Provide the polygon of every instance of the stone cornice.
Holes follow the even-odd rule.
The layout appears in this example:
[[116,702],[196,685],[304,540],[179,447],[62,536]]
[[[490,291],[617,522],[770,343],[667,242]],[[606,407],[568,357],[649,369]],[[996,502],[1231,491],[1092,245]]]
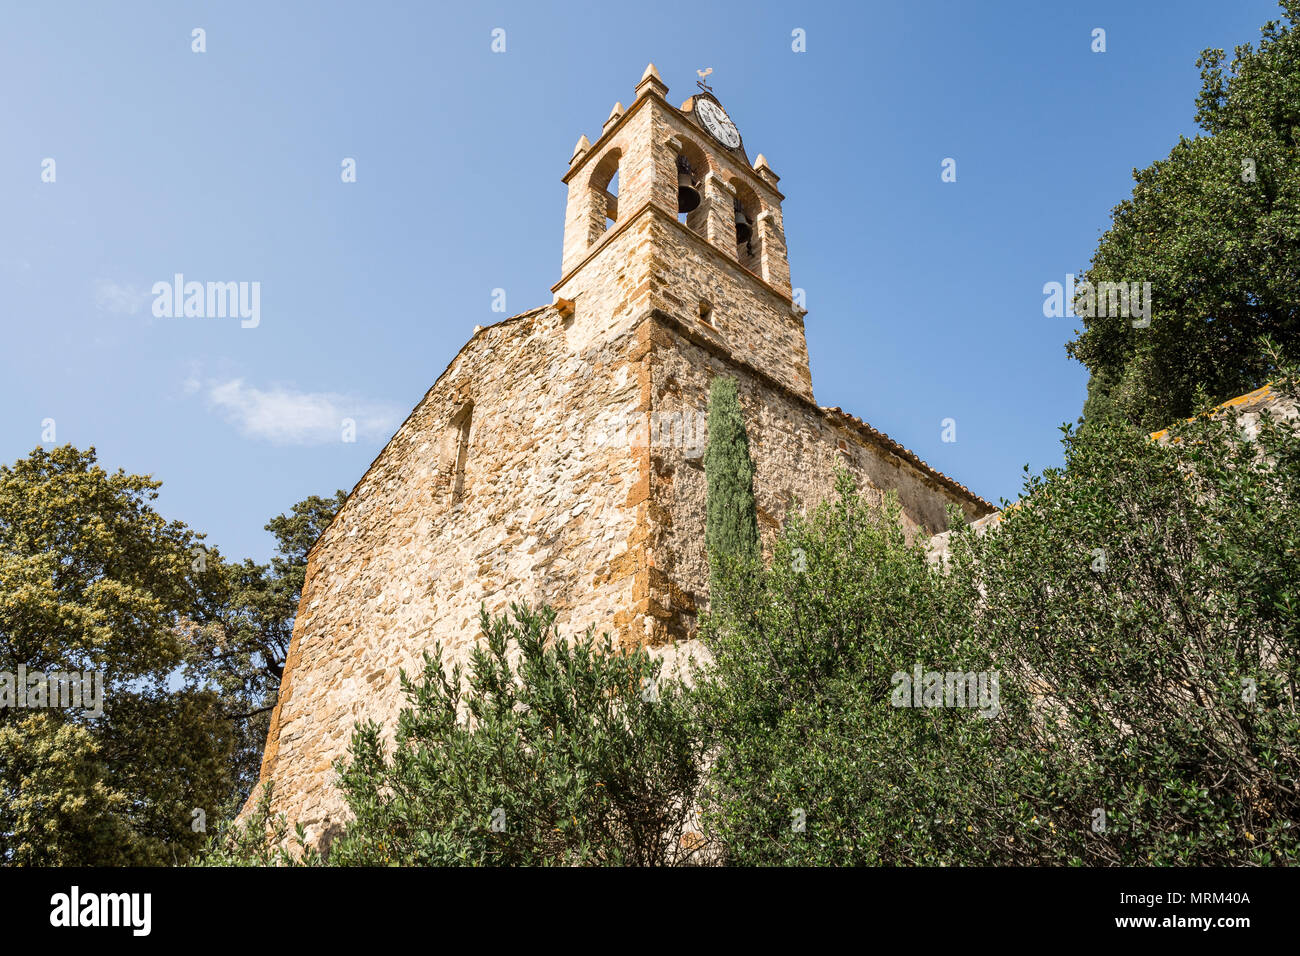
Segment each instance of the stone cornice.
[[662,222],[670,224],[707,250],[720,261],[734,267],[738,273],[761,290],[777,298],[789,312],[791,320],[803,328],[803,315],[795,311],[792,296],[772,285],[734,260],[729,259],[721,253],[705,238],[692,230],[648,199],[635,211],[620,221],[600,238],[584,258],[565,274],[549,290],[556,293],[593,259],[602,252],[607,245],[644,215],[648,213],[658,216]]

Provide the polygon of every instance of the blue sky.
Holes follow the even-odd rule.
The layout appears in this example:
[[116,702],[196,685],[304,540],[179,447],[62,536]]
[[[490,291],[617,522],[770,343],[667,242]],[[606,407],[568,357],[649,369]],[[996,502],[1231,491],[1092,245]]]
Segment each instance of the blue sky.
[[[0,314],[5,336],[0,361],[0,461],[26,456],[53,418],[55,442],[97,447],[103,465],[161,478],[160,510],[204,532],[228,556],[267,559],[274,542],[262,525],[304,496],[350,488],[477,325],[493,323],[492,290],[506,289],[507,315],[547,303],[559,272],[567,161],[580,133],[595,139],[615,100],[629,103],[646,62],[655,61],[675,105],[692,93],[697,69],[713,67],[711,82],[754,156],[762,151],[781,178],[793,283],[807,292],[807,329],[817,401],[856,413],[990,500],[1017,496],[1024,463],[1037,470],[1061,461],[1058,426],[1080,412],[1087,375],[1063,353],[1077,322],[1043,317],[1043,284],[1084,268],[1113,206],[1131,192],[1131,170],[1166,155],[1180,134],[1192,136],[1199,50],[1257,41],[1260,25],[1279,14],[1272,0],[1160,3],[689,3],[625,4],[59,3],[6,3],[0,31]],[[179,272],[189,280],[260,282],[260,321],[153,317],[151,287]],[[340,441],[340,418],[357,421],[357,441]],[[941,182],[941,160],[956,159],[957,182]],[[356,159],[357,182],[340,181],[345,157]],[[1106,53],[1090,51],[1095,27],[1106,30]],[[941,441],[942,419],[956,420],[956,442]],[[493,29],[505,29],[506,52],[491,52]],[[206,53],[192,52],[193,29],[205,30]],[[791,51],[794,29],[805,30],[807,52]],[[54,159],[55,182],[42,182],[44,160]]]

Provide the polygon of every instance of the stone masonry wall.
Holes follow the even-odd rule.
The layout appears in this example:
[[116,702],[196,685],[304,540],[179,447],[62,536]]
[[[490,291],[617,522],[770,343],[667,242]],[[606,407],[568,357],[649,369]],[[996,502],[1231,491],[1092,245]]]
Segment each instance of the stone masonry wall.
[[[345,753],[355,721],[369,717],[391,728],[404,701],[397,682],[400,667],[417,674],[422,652],[440,640],[453,659],[464,660],[477,636],[480,602],[496,613],[518,599],[557,607],[561,634],[579,633],[590,624],[607,631],[632,603],[633,575],[627,552],[637,506],[627,504],[639,476],[616,426],[635,414],[643,389],[627,363],[628,336],[570,347],[563,318],[547,308],[484,329],[463,349],[372,465],[309,556],[307,576],[261,774],[275,783],[275,810],[307,825],[313,839],[342,819],[343,804],[332,786],[332,762]],[[458,431],[453,422],[469,400],[473,402],[462,497],[454,493]]]
[[[712,323],[733,351],[788,387],[811,399],[812,385],[802,316],[793,308],[778,192],[753,170],[708,145],[707,136],[660,97],[651,95],[638,100],[577,160],[566,178],[569,188],[563,258],[564,277],[553,289],[560,297],[577,301],[579,294],[593,295],[608,274],[608,269],[593,269],[593,258],[606,260],[605,244],[623,243],[632,259],[619,260],[628,265],[637,262],[650,269],[649,306],[699,318],[702,303],[712,308]],[[677,219],[677,147],[692,155],[706,204],[717,205],[706,235],[689,228]],[[738,261],[732,203],[738,188],[753,199],[755,242],[761,249],[749,270]],[[605,204],[603,183],[616,166],[621,180],[615,225],[604,233],[599,232]],[[624,237],[630,229],[637,239],[629,248]],[[641,305],[639,299],[625,302],[633,311]]]
[[[651,305],[690,324],[694,330],[807,399],[814,397],[803,319],[787,297],[766,286],[737,262],[707,253],[704,240],[674,220],[656,216],[652,232],[654,255],[651,276]],[[708,324],[699,318],[700,302],[707,302],[713,307]]]
[[[880,501],[887,490],[898,493],[905,530],[926,539],[947,527],[946,507],[951,502],[962,508],[969,520],[991,511],[991,507],[946,485],[863,435],[839,412],[820,408],[721,351],[694,330],[659,312],[646,322],[652,343],[653,409],[657,420],[672,422],[706,416],[710,383],[718,375],[736,378],[755,470],[754,490],[764,553],[769,559],[774,541],[792,507],[806,512],[833,495],[836,464],[843,463],[863,491]],[[708,566],[704,543],[706,481],[702,459],[664,433],[650,448],[653,522],[650,534],[655,572],[654,644],[693,639],[699,611],[707,605]]]

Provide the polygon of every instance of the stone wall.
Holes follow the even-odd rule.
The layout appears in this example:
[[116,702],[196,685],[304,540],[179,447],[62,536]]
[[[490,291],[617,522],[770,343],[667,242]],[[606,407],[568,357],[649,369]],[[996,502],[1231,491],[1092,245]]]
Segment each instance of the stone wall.
[[[275,810],[307,825],[314,838],[341,814],[342,804],[331,786],[333,761],[344,754],[355,722],[368,717],[391,727],[403,702],[398,683],[399,668],[418,673],[422,652],[440,640],[454,658],[463,660],[477,637],[480,604],[497,613],[512,601],[547,602],[557,609],[562,634],[579,633],[591,624],[603,630],[632,604],[632,564],[627,553],[636,509],[627,502],[638,479],[620,430],[641,401],[641,384],[627,372],[627,336],[570,345],[561,314],[548,307],[482,330],[463,349],[372,465],[309,556],[306,581],[263,764],[262,779],[275,781]],[[470,409],[462,494],[456,496],[457,417]]]
[[[691,326],[659,311],[646,320],[652,347],[653,410],[657,421],[689,420],[706,416],[710,383],[718,375],[736,378],[755,471],[754,490],[764,553],[767,558],[791,508],[806,512],[833,495],[836,467],[842,463],[864,493],[879,502],[888,490],[898,494],[905,530],[926,539],[947,527],[947,505],[956,503],[970,521],[992,511],[992,506],[895,450],[836,409],[823,409],[734,357]],[[653,644],[693,639],[699,611],[707,606],[708,566],[704,543],[706,482],[702,456],[695,456],[687,443],[661,440],[673,434],[663,433],[650,449],[652,521],[649,536],[654,570]]]
[[[706,241],[674,220],[657,216],[651,232],[653,255],[651,268],[650,305],[678,318],[703,337],[804,398],[813,399],[813,388],[802,313],[795,309],[788,294],[781,294],[734,260],[706,254]],[[706,301],[712,308],[709,323],[700,319],[699,308]]]
[[[645,94],[609,124],[598,141],[576,155],[566,179],[569,188],[561,279],[552,290],[560,297],[577,301],[599,289],[613,266],[593,268],[593,259],[607,263],[606,245],[620,241],[629,229],[638,240],[626,248],[632,257],[618,260],[622,264],[638,263],[649,271],[648,300],[626,299],[627,308],[638,310],[643,304],[699,319],[702,304],[711,308],[711,323],[699,323],[723,336],[731,350],[796,392],[812,398],[812,385],[801,311],[793,308],[780,201],[773,174],[764,166],[761,174],[729,153],[712,147],[707,135],[657,94]],[[703,206],[683,224],[677,217],[677,155],[687,155],[700,182]],[[754,222],[753,255],[743,254],[736,241],[733,201],[744,196]],[[610,208],[604,184],[616,168],[621,181],[615,223],[603,232],[605,210]]]

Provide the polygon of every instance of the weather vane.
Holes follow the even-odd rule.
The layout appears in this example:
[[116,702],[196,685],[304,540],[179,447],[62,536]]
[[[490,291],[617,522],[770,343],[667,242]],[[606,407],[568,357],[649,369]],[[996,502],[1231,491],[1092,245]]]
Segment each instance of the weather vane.
[[704,80],[713,72],[713,68],[707,68],[703,70],[697,70],[697,75],[701,78],[697,81],[697,85],[702,91],[712,93],[712,88]]

